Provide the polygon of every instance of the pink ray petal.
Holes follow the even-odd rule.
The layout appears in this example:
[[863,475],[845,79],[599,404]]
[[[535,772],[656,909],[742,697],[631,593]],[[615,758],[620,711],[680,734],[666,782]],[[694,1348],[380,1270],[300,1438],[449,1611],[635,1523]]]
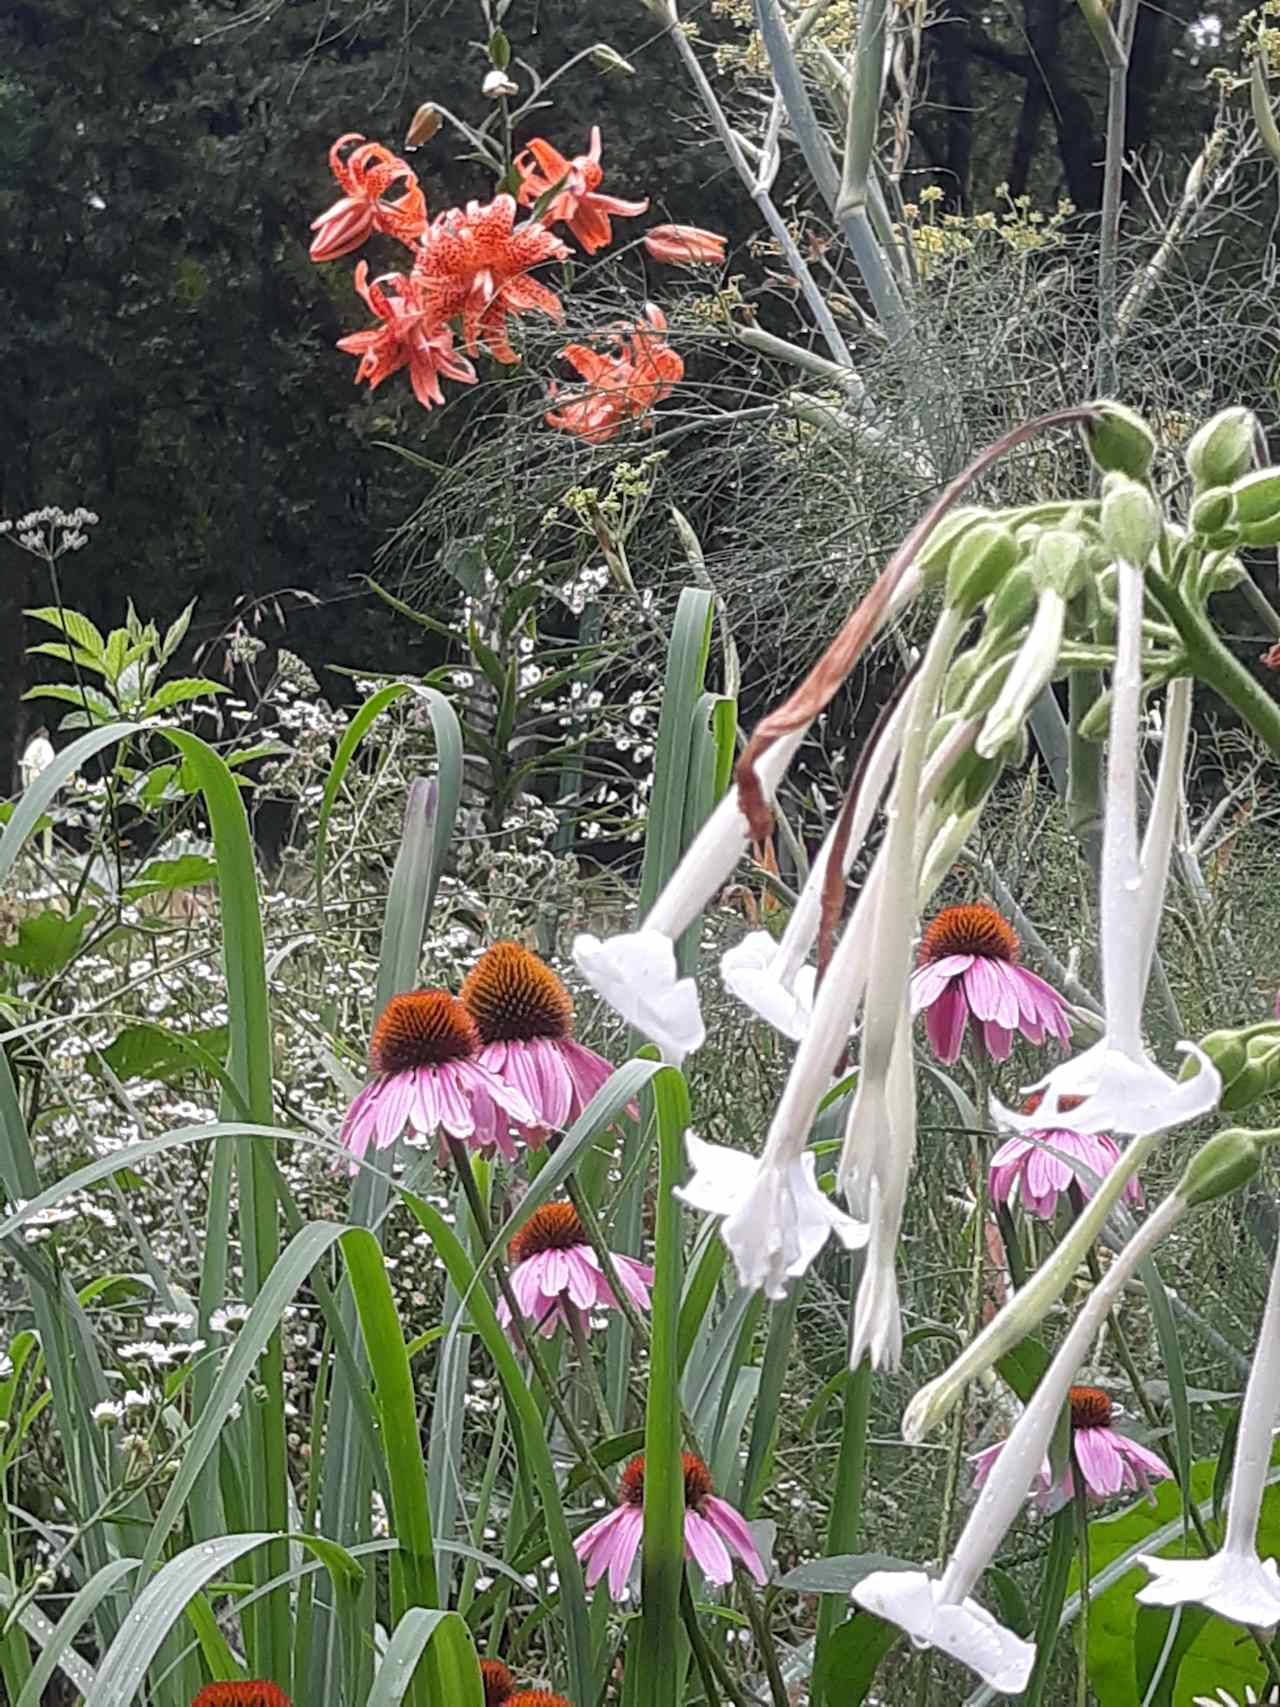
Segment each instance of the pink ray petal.
[[712,1525],[694,1509],[686,1509],[684,1521],[685,1554],[698,1564],[708,1581],[720,1587],[732,1582],[732,1561],[723,1540]]

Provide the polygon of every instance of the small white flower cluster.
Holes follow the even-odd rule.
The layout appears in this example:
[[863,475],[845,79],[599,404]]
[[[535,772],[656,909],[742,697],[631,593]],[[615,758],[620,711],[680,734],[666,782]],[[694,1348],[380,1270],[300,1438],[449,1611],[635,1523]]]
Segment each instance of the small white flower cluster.
[[0,534],[11,534],[20,547],[51,562],[65,553],[79,550],[89,543],[87,529],[97,525],[99,518],[95,512],[80,507],[68,512],[56,506],[48,506],[29,512],[15,520],[0,520]]

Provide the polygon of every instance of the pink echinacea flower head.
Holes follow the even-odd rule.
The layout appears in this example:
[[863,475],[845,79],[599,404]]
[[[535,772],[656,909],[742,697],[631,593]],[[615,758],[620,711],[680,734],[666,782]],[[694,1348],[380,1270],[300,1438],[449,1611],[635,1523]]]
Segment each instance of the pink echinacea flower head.
[[[1105,1390],[1090,1386],[1073,1386],[1068,1394],[1071,1417],[1071,1452],[1059,1482],[1053,1485],[1047,1459],[1032,1484],[1037,1504],[1045,1511],[1058,1510],[1074,1496],[1074,1469],[1078,1468],[1090,1499],[1103,1500],[1123,1492],[1148,1492],[1150,1482],[1171,1478],[1172,1472],[1157,1454],[1111,1427],[1113,1404]],[[974,1455],[974,1486],[981,1488],[1003,1450],[1003,1441]]]
[[978,1045],[998,1062],[1008,1058],[1015,1032],[1038,1046],[1050,1035],[1065,1045],[1072,1032],[1064,1001],[1049,984],[1019,964],[1020,945],[1016,933],[1000,914],[986,904],[948,907],[935,918],[923,935],[918,965],[911,978],[912,1013],[925,1012],[929,1040],[940,1061],[947,1065],[957,1061],[971,1020]]
[[[993,1202],[1011,1204],[1015,1194],[1027,1212],[1043,1220],[1052,1220],[1060,1197],[1076,1185],[1084,1199],[1093,1196],[1094,1180],[1102,1181],[1122,1154],[1114,1139],[1105,1134],[1079,1133],[1068,1129],[1045,1128],[1012,1135],[996,1151],[991,1160],[989,1185]],[[1135,1177],[1125,1185],[1124,1201],[1140,1207],[1143,1201],[1142,1187]],[[1033,1093],[1023,1105],[1023,1114],[1034,1114],[1044,1093]],[[1064,1108],[1078,1105],[1082,1098],[1064,1098]],[[1079,1171],[1071,1165],[1072,1159],[1080,1162],[1084,1171]]]
[[[761,1587],[767,1582],[767,1572],[744,1519],[730,1504],[714,1494],[710,1473],[700,1459],[688,1452],[683,1455],[685,1508],[684,1529],[684,1554],[698,1565],[709,1582],[723,1587],[732,1581],[734,1553]],[[592,1588],[607,1573],[609,1593],[614,1600],[621,1600],[642,1541],[645,1463],[643,1454],[631,1460],[621,1475],[617,1508],[579,1535],[574,1547],[584,1566],[587,1588]]]
[[423,1141],[439,1134],[442,1149],[448,1138],[465,1139],[478,1148],[498,1142],[495,1126],[531,1125],[537,1117],[525,1098],[479,1062],[480,1040],[475,1022],[461,1002],[447,991],[435,989],[393,995],[375,1024],[369,1054],[373,1079],[354,1098],[344,1119],[339,1141],[356,1158],[363,1158],[371,1145],[377,1151],[388,1147],[407,1131]]
[[[537,1210],[510,1242],[511,1288],[528,1327],[548,1338],[559,1324],[576,1320],[585,1335],[591,1332],[591,1312],[619,1306],[597,1254],[589,1242],[575,1210],[567,1203],[548,1203]],[[610,1253],[618,1276],[633,1306],[640,1311],[648,1311],[654,1269],[626,1256]],[[499,1322],[511,1333],[511,1315],[505,1299],[498,1303]]]
[[[562,981],[540,958],[516,942],[502,940],[486,950],[462,984],[460,1000],[475,1022],[480,1042],[480,1064],[521,1095],[534,1111],[534,1119],[520,1128],[520,1135],[531,1144],[541,1144],[549,1131],[564,1128],[575,1122],[614,1070],[611,1063],[573,1038],[573,1002]],[[503,1134],[496,1141],[509,1160],[515,1153],[509,1137]],[[634,1104],[627,1111],[639,1116]]]

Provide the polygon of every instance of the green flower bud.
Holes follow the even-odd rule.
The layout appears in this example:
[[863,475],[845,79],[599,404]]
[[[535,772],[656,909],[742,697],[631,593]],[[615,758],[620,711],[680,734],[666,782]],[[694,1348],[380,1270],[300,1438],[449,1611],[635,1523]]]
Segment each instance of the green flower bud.
[[1033,570],[1039,589],[1056,591],[1063,600],[1070,600],[1084,583],[1088,556],[1088,545],[1081,535],[1059,529],[1051,529],[1042,533],[1036,544],[1033,560]]
[[1139,481],[1148,477],[1154,461],[1157,444],[1151,430],[1138,414],[1125,406],[1108,399],[1095,403],[1096,419],[1083,430],[1086,446],[1097,467],[1104,472],[1117,471]]
[[[1224,1087],[1228,1086],[1243,1069],[1246,1063],[1248,1038],[1238,1029],[1220,1029],[1205,1036],[1198,1046],[1208,1057],[1221,1076]],[[1189,1054],[1184,1060],[1180,1077],[1187,1081],[1200,1070],[1194,1057]]]
[[964,815],[981,805],[1003,769],[1003,763],[999,758],[982,759],[971,751],[961,757],[949,772],[946,785],[939,797],[938,804],[943,814]]
[[1234,482],[1230,489],[1234,510],[1234,518],[1242,528],[1272,522],[1280,512],[1280,469],[1268,468],[1246,476]]
[[984,635],[984,647],[988,639],[993,640],[1024,628],[1038,596],[1038,588],[1031,560],[1024,557],[1005,576],[988,609]]
[[1245,474],[1252,467],[1258,424],[1256,418],[1248,409],[1236,406],[1225,409],[1206,422],[1191,438],[1185,452],[1185,461],[1198,492],[1231,484]]
[[994,592],[1017,560],[1018,546],[1013,530],[1001,523],[983,522],[972,527],[951,552],[947,572],[945,602],[965,615],[971,614]]
[[1219,1133],[1205,1143],[1189,1162],[1176,1189],[1190,1207],[1196,1207],[1235,1191],[1257,1173],[1263,1148],[1255,1134],[1246,1129],[1232,1128]]
[[1233,526],[1233,502],[1230,488],[1213,488],[1200,493],[1193,502],[1187,519],[1191,533],[1202,539],[1220,534]]
[[1077,733],[1080,739],[1092,743],[1099,743],[1106,739],[1109,727],[1111,704],[1111,693],[1109,688],[1103,690],[1094,701],[1081,719],[1077,727]]
[[1150,491],[1144,486],[1120,473],[1110,473],[1104,478],[1101,522],[1104,541],[1117,558],[1138,566],[1145,566],[1159,541],[1162,523],[1161,513]]
[[1240,559],[1230,551],[1220,550],[1210,554],[1202,565],[1199,578],[1202,595],[1206,596],[1234,589],[1244,578],[1246,571]]
[[915,560],[928,587],[937,586],[948,569],[952,553],[968,531],[976,525],[985,524],[991,519],[991,512],[976,506],[963,506],[949,512],[935,527]]

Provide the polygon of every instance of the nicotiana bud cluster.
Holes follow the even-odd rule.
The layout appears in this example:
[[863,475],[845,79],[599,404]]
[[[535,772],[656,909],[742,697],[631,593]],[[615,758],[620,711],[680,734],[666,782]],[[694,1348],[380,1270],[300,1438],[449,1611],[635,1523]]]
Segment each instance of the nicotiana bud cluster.
[[1220,1105],[1226,1112],[1238,1112],[1280,1091],[1280,1020],[1269,1020],[1250,1027],[1218,1030],[1205,1037],[1201,1046],[1221,1075],[1224,1087]]

